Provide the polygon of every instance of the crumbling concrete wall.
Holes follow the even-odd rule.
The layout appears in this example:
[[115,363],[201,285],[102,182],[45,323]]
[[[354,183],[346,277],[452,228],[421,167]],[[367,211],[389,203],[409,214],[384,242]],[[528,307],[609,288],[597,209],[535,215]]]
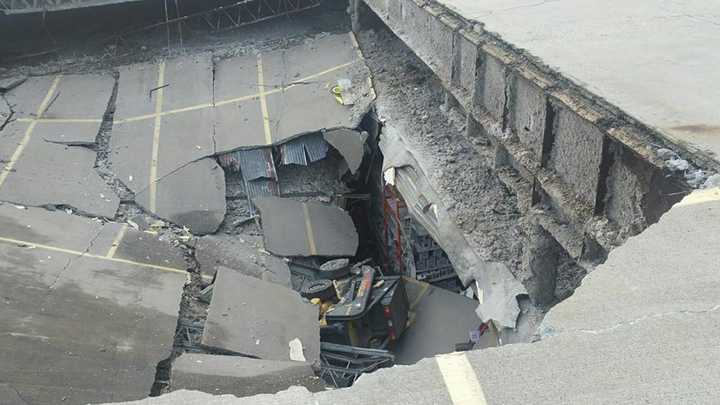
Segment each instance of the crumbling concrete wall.
[[[677,178],[665,176],[663,165],[647,142],[652,136],[619,111],[601,102],[524,53],[516,50],[493,35],[483,30],[481,25],[467,20],[433,1],[419,0],[365,0],[366,5],[429,66],[466,112],[480,124],[500,151],[508,154],[523,167],[516,167],[528,183],[553,200],[550,204],[559,207],[561,220],[572,222],[580,233],[602,241],[605,248],[616,246],[659,218],[657,211],[661,208],[666,210],[688,190]],[[643,172],[634,183],[622,170],[621,166],[613,165],[607,146],[612,141],[615,149],[613,153],[646,162]],[[610,235],[592,235],[602,227],[595,226],[598,214],[609,221]],[[667,196],[647,196],[656,188],[678,190],[679,194]],[[653,217],[638,228],[638,221],[622,217],[628,212],[634,212],[631,217]],[[629,186],[641,194],[629,199],[624,191]]]
[[[619,110],[605,103],[523,52],[519,51],[483,29],[481,25],[467,20],[433,1],[423,0],[364,0],[365,7],[359,7],[360,12],[370,11],[392,30],[434,73],[457,106],[467,115],[466,138],[482,156],[495,155],[490,165],[498,177],[516,198],[521,217],[517,225],[526,231],[522,236],[525,247],[520,257],[511,258],[520,268],[513,271],[518,278],[524,281],[533,302],[539,305],[547,305],[566,297],[579,282],[588,267],[603,260],[609,251],[653,223],[690,189],[682,178],[669,174],[655,152],[655,135]],[[542,257],[550,251],[551,257]]]

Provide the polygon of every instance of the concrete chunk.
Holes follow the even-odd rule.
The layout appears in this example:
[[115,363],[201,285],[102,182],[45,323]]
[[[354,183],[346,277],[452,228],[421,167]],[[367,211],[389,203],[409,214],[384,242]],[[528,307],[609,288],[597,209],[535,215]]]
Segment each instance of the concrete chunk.
[[245,235],[241,238],[236,236],[214,235],[208,235],[198,239],[195,249],[195,255],[200,264],[203,274],[213,276],[221,268],[231,269],[252,277],[285,286],[290,288],[290,271],[286,262],[280,258],[273,256],[263,250],[262,238]]
[[[213,159],[208,158],[186,165],[178,170],[158,179],[155,213],[161,217],[179,225],[188,227],[193,234],[201,235],[215,232],[223,221],[226,212],[225,197],[225,185],[224,172]],[[149,190],[147,189],[136,195],[136,202],[149,209]]]
[[262,360],[236,356],[226,356],[186,353],[174,362],[171,385],[173,391],[185,389],[201,391],[213,394],[229,394],[241,397],[262,394],[270,394],[285,390],[292,386],[303,386],[312,391],[318,391],[323,389],[323,383],[315,376],[310,364],[298,362]]
[[[113,218],[119,205],[119,199],[98,174],[94,168],[96,153],[90,149],[79,147],[69,147],[45,141],[44,138],[49,134],[57,133],[54,129],[58,123],[47,123],[36,127],[21,157],[14,166],[0,190],[0,200],[31,206],[60,205],[70,206],[89,215]],[[0,142],[0,160],[8,162],[24,135],[28,123],[13,122],[3,131],[4,135]]]
[[0,93],[4,93],[13,89],[25,82],[28,78],[25,76],[14,76],[12,77],[0,78]]
[[[468,342],[470,331],[478,329],[482,322],[475,313],[477,302],[462,295],[411,279],[405,278],[408,301],[414,306],[410,309],[414,314],[413,320],[397,343],[397,348],[395,352],[397,364],[405,365],[414,364],[421,359],[431,357],[435,355],[455,352],[455,344]],[[493,331],[489,330],[481,337],[480,347],[484,348],[497,346],[497,337]]]
[[[0,380],[13,386],[28,403],[54,403],[65,397],[68,403],[93,403],[115,400],[132,400],[146,397],[154,379],[157,363],[170,355],[185,274],[146,268],[140,265],[104,259],[106,250],[101,255],[79,254],[86,250],[95,252],[94,243],[109,247],[99,225],[89,219],[41,210],[18,210],[12,206],[12,211],[0,211],[3,236],[42,245],[0,243],[0,294],[3,298],[3,309],[0,313],[0,347],[13,349],[0,351]],[[48,228],[26,227],[42,220]],[[6,403],[0,387],[0,402]]]
[[357,250],[359,242],[357,231],[349,214],[338,207],[312,202],[305,203],[290,199],[272,197],[256,198],[254,202],[260,212],[262,221],[266,249],[273,253],[282,256],[322,256],[337,257],[354,256]]
[[295,291],[226,269],[220,269],[217,274],[212,299],[202,340],[203,345],[263,359],[286,361],[290,360],[290,342],[298,338],[302,344],[305,360],[311,363],[319,360],[320,344],[318,314],[318,307],[305,302]]
[[342,155],[347,163],[348,167],[353,175],[359,169],[364,157],[365,149],[365,143],[367,139],[367,132],[358,133],[357,131],[346,129],[329,130],[323,134],[326,141]]
[[61,78],[54,94],[43,115],[44,118],[84,119],[102,119],[106,111],[114,87],[115,81],[111,75],[84,74],[80,75],[68,75]]

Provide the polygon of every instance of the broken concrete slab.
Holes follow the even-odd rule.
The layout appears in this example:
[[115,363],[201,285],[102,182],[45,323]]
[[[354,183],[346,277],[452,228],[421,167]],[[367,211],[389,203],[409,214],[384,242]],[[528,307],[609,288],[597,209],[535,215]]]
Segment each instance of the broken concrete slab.
[[[66,205],[89,215],[113,218],[119,205],[119,199],[94,169],[96,155],[94,151],[81,147],[69,147],[47,142],[43,139],[55,133],[53,123],[37,126],[25,149],[0,189],[0,200],[31,206]],[[4,129],[4,135],[0,144],[0,160],[8,161],[17,148],[24,136],[28,123],[13,122]]]
[[[177,170],[187,164],[212,155],[216,152],[213,137],[213,115],[210,108],[169,115],[162,118],[159,139],[158,176],[159,178]],[[153,132],[147,134],[152,138]]]
[[118,245],[114,248],[116,249],[113,257],[120,259],[129,260],[134,262],[180,269],[185,269],[187,266],[182,250],[173,246],[167,241],[159,239],[157,235],[148,232],[144,232],[133,229],[127,229]]
[[5,305],[0,317],[0,345],[15,349],[0,352],[0,381],[12,386],[28,403],[54,403],[61,397],[72,403],[83,403],[146,398],[154,379],[157,363],[170,355],[185,274],[153,270],[135,265],[39,247],[25,247],[3,242],[0,246],[0,291]]
[[[119,67],[118,91],[114,119],[119,120],[133,117],[146,116],[155,113],[157,92],[150,92],[158,86],[159,65],[155,64],[134,64],[125,66]],[[154,122],[151,118],[150,123]]]
[[261,394],[272,394],[287,389],[292,386],[303,386],[314,392],[324,390],[324,385],[319,378],[315,376],[311,364],[299,362],[263,360],[249,358],[238,356],[228,356],[186,353],[179,357],[173,364],[171,384],[171,390],[197,390],[217,395],[228,394],[240,397]]
[[261,214],[266,250],[281,256],[314,256],[343,257],[354,256],[359,244],[357,231],[350,215],[339,207],[312,202],[300,202],[295,200],[275,197],[265,197],[252,200]]
[[0,237],[19,241],[23,243],[48,245],[68,250],[80,252],[86,251],[91,254],[98,254],[104,256],[110,249],[122,225],[117,223],[104,223],[100,221],[67,213],[63,210],[51,211],[42,208],[24,207],[6,203],[0,205]]
[[354,48],[350,33],[336,34],[323,35],[312,38],[308,38],[301,44],[283,49],[276,50],[262,54],[262,60],[265,79],[266,90],[280,88],[312,75],[316,75],[329,69],[334,69],[355,61],[359,58]]
[[38,110],[46,96],[52,87],[53,83],[56,79],[55,76],[38,76],[29,78],[23,84],[4,94],[4,96],[14,111],[18,118],[35,118]]
[[156,207],[150,207],[150,192],[149,187],[136,194],[136,202],[161,217],[181,226],[186,226],[193,234],[202,235],[215,232],[224,219],[226,211],[225,198],[225,179],[224,172],[212,158],[206,158],[186,165],[158,179],[156,189]]
[[203,345],[261,359],[286,361],[292,360],[290,342],[296,339],[300,340],[305,361],[311,363],[319,361],[320,345],[318,314],[318,307],[303,301],[299,294],[288,288],[247,276],[232,270],[220,269],[216,276],[215,285],[202,340]]
[[259,98],[217,106],[213,109],[215,126],[214,129],[215,150],[219,154],[230,152],[239,149],[246,149],[268,144],[265,133],[264,124],[260,100]]
[[203,274],[213,276],[222,268],[234,270],[248,276],[255,277],[259,279],[284,286],[289,288],[291,284],[289,267],[284,260],[268,253],[263,249],[262,237],[255,237],[248,235],[237,236],[221,235],[208,235],[197,239],[195,246],[195,256],[199,263]]
[[151,168],[154,120],[143,120],[141,121],[120,123],[113,126],[110,144],[110,155],[111,169],[117,178],[126,186],[136,194],[148,188]]
[[[286,88],[278,92],[267,96],[272,143],[281,143],[300,135],[315,132],[321,129],[328,129],[344,127],[353,128],[358,127],[360,116],[354,116],[351,107],[340,105],[331,92],[334,82],[331,76],[326,76],[318,81]],[[350,69],[345,70],[333,73],[350,75]],[[356,81],[355,86],[363,86],[362,81]]]
[[[395,364],[406,365],[414,364],[420,360],[440,354],[451,353],[455,351],[455,345],[459,343],[467,343],[470,339],[470,331],[478,329],[482,322],[475,313],[477,302],[462,295],[405,277],[408,300],[411,306],[410,310],[413,314],[411,322],[397,343],[395,354]],[[497,337],[493,330],[489,330],[482,335],[479,347],[484,348],[498,346]]]
[[115,84],[115,79],[110,75],[87,74],[63,75],[42,117],[47,118],[80,119],[94,119],[101,120],[106,112]]
[[200,54],[190,55],[166,60],[164,70],[164,84],[168,86],[163,89],[163,111],[202,105],[210,106],[213,101],[213,67],[212,56],[209,52]]
[[14,76],[8,77],[0,78],[0,93],[4,93],[9,91],[17,87],[23,83],[27,80],[27,76]]
[[92,146],[96,144],[96,139],[100,129],[101,123],[84,123],[40,122],[36,124],[36,131],[41,134],[45,141],[68,146]]
[[361,165],[365,154],[365,145],[368,135],[366,132],[360,132],[348,129],[337,129],[335,130],[325,131],[323,134],[324,139],[343,156],[347,164],[351,174],[355,174]]
[[673,207],[656,223],[639,235],[631,238],[621,247],[611,252],[606,262],[587,276],[573,296],[551,310],[543,321],[542,332],[548,335],[573,331],[599,331],[610,330],[647,319],[673,313],[697,313],[720,309],[716,251],[710,247],[717,246],[720,233],[720,188],[714,188],[694,192]]
[[[220,61],[216,72],[215,93],[216,136],[217,152],[223,152],[282,143],[297,136],[317,131],[324,128],[357,127],[372,99],[368,71],[356,53],[349,34],[333,34],[309,39],[301,44],[265,53],[258,57],[254,55],[245,55]],[[346,96],[353,94],[354,106],[339,104],[331,90],[341,80],[350,83],[352,88],[346,89]],[[264,127],[258,78],[258,63],[262,65],[263,77],[262,87],[268,108],[269,129]]]
[[[259,92],[258,82],[257,57],[255,54],[245,54],[215,61],[214,88],[214,103],[215,107],[231,104],[231,100],[257,95]],[[232,103],[237,105],[241,101],[236,101]]]

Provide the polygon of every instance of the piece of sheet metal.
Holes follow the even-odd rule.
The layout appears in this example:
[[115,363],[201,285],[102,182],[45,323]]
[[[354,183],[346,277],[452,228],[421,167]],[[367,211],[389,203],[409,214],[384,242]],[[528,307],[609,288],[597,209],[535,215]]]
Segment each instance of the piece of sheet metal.
[[315,162],[326,158],[329,148],[327,143],[323,137],[320,133],[316,133],[302,137],[306,152],[310,162]]
[[277,179],[277,175],[275,166],[273,153],[271,148],[261,148],[249,150],[240,150],[220,155],[219,162],[224,168],[238,172],[242,172],[243,177],[246,181],[250,181],[262,178]]
[[283,165],[293,164],[307,166],[308,162],[304,144],[296,140],[283,144],[280,148],[282,157],[282,161]]
[[318,161],[326,158],[329,148],[328,144],[320,133],[316,133],[303,136],[290,141],[281,145],[282,161],[284,165],[291,164],[296,164],[306,166],[310,163]]
[[253,200],[254,198],[275,196],[279,194],[279,190],[278,185],[274,180],[268,179],[255,179],[257,180],[247,181],[245,183],[248,200]]

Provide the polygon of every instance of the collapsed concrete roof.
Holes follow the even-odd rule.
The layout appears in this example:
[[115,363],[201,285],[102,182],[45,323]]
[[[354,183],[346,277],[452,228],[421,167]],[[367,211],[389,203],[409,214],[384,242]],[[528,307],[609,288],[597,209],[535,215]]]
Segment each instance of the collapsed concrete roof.
[[[458,228],[445,203],[433,186],[432,179],[426,173],[433,173],[433,168],[425,168],[413,155],[420,152],[412,149],[404,140],[401,132],[388,123],[384,128],[380,143],[384,158],[383,171],[386,175],[386,181],[396,186],[400,192],[414,218],[424,227],[447,254],[461,281],[466,285],[475,280],[482,289],[478,294],[481,298],[477,310],[478,316],[484,321],[493,320],[506,327],[514,328],[520,310],[516,298],[527,293],[521,282],[516,279],[505,264],[498,262],[488,262],[482,259],[468,242],[463,232]],[[432,159],[423,159],[426,165],[430,163]]]
[[188,404],[294,404],[381,403],[414,404],[421,399],[429,403],[453,403],[453,395],[468,394],[490,404],[524,403],[531,399],[536,403],[556,404],[559,397],[570,403],[649,402],[714,403],[720,393],[716,383],[720,363],[716,335],[720,322],[716,254],[706,246],[716,246],[720,228],[720,188],[693,193],[671,210],[655,225],[612,252],[606,264],[598,267],[574,296],[551,310],[545,324],[543,341],[532,344],[508,345],[494,349],[451,354],[423,360],[412,366],[384,369],[361,377],[352,388],[315,393],[297,387],[271,396],[265,395],[242,398],[183,391],[131,403],[135,405],[164,405],[181,401]]

